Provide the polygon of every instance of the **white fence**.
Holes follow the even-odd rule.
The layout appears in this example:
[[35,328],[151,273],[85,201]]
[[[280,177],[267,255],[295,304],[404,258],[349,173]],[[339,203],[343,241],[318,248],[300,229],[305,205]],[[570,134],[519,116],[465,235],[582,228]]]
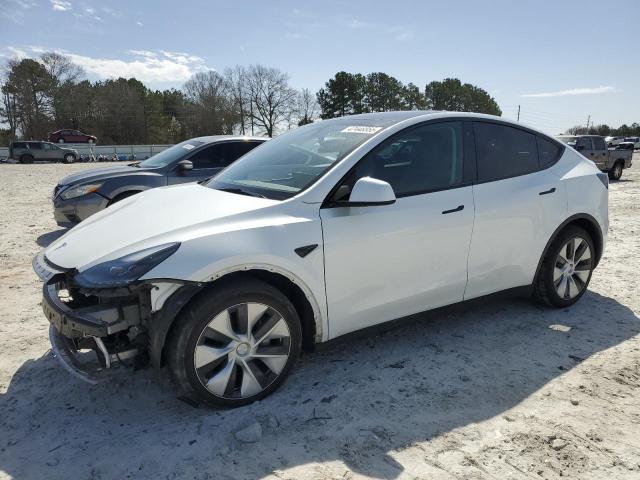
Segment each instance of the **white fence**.
[[[118,154],[135,155],[136,160],[143,160],[173,145],[92,145],[84,143],[78,144],[65,143],[58,145],[64,148],[71,148],[77,150],[81,156],[88,156],[92,154],[97,157],[99,155],[105,155],[110,157],[114,154]],[[9,154],[9,147],[0,147],[0,158],[7,158]]]

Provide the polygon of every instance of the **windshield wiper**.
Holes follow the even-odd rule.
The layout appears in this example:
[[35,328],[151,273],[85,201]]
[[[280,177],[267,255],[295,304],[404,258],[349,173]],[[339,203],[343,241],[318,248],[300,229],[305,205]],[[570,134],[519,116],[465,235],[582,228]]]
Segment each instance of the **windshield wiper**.
[[239,188],[220,188],[216,189],[218,190],[231,193],[244,195],[262,198],[267,198],[267,197],[261,194],[247,191]]

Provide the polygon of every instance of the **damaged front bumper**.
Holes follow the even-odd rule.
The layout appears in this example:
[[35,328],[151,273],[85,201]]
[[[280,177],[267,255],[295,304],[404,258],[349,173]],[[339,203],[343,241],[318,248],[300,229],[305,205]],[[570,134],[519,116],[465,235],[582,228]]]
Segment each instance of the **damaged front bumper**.
[[36,257],[34,261],[34,269],[45,282],[43,286],[42,309],[50,324],[49,335],[52,350],[56,359],[62,364],[64,368],[78,378],[90,383],[96,383],[104,379],[107,371],[117,364],[124,364],[128,366],[141,366],[145,363],[146,353],[149,341],[147,333],[150,314],[150,286],[139,286],[132,291],[127,289],[96,291],[85,292],[73,286],[72,274],[47,264],[45,259]]

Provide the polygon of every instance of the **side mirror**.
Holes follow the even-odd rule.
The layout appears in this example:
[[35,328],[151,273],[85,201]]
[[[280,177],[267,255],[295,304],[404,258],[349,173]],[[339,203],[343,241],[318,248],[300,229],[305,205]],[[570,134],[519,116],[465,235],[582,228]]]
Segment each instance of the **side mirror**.
[[389,205],[395,203],[396,197],[393,189],[390,184],[384,181],[369,177],[363,177],[356,182],[350,194],[349,199],[344,206],[368,206]]
[[191,161],[189,160],[183,160],[177,163],[177,169],[180,173],[181,172],[189,171],[193,169],[193,165]]

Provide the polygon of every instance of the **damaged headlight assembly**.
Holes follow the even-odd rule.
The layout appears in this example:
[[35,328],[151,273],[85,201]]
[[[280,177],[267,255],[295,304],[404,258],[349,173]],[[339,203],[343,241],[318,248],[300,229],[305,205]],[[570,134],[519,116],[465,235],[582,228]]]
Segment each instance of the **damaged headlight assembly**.
[[119,258],[98,264],[76,275],[73,282],[80,287],[93,289],[98,288],[114,288],[127,286],[137,280],[177,251],[180,245],[179,241],[152,247],[129,254]]

